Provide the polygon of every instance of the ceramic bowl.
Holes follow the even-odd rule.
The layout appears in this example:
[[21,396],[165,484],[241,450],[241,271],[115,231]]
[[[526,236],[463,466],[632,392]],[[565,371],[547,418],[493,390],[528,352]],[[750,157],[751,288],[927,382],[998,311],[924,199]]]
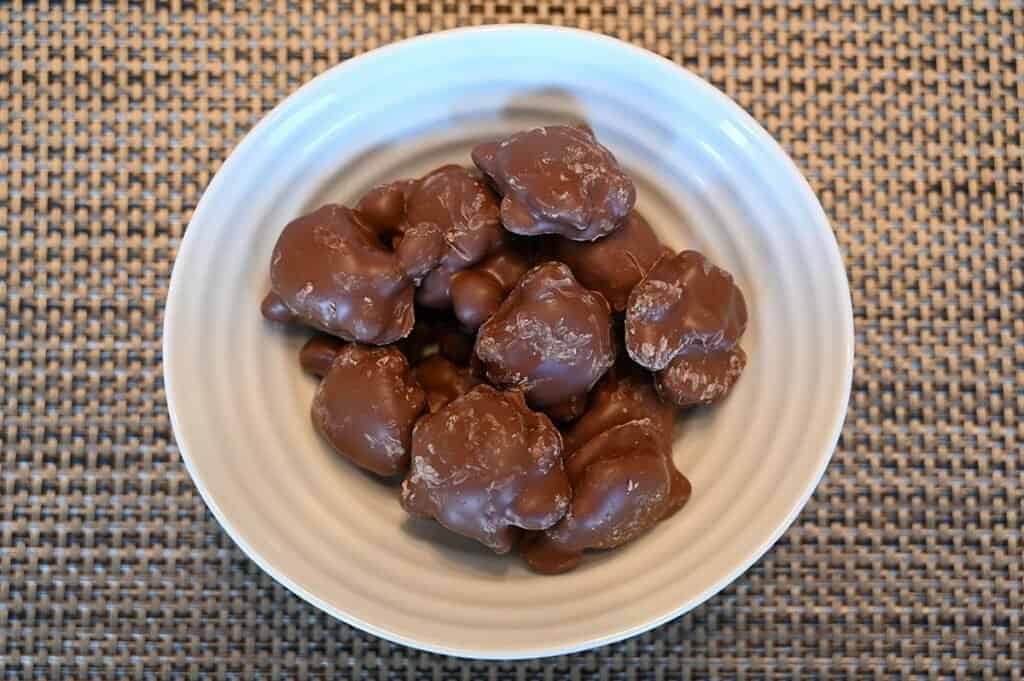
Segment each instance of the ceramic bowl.
[[[371,633],[418,648],[470,657],[517,658],[571,652],[629,637],[691,610],[731,582],[772,546],[804,506],[829,461],[844,419],[851,381],[853,330],[850,298],[841,257],[826,217],[804,178],[775,141],[742,109],[709,84],[650,52],[606,37],[573,30],[518,26],[458,30],[409,40],[351,59],[314,79],[275,108],[232,152],[202,197],[180,246],[166,306],[164,349],[166,392],[177,443],[194,482],[219,522],[244,551],[283,586],[332,615]],[[516,556],[496,556],[427,522],[409,520],[397,501],[397,490],[357,470],[329,450],[311,427],[309,409],[316,382],[298,368],[297,352],[308,334],[283,330],[262,320],[258,306],[269,285],[268,265],[275,240],[286,222],[327,202],[352,202],[375,183],[421,174],[445,162],[468,164],[472,145],[525,127],[571,121],[587,121],[636,181],[639,207],[670,246],[696,248],[735,275],[749,305],[750,323],[743,342],[750,362],[732,395],[720,405],[685,418],[678,432],[673,458],[693,483],[693,498],[679,514],[621,550],[590,556],[578,570],[556,577],[531,574]]]

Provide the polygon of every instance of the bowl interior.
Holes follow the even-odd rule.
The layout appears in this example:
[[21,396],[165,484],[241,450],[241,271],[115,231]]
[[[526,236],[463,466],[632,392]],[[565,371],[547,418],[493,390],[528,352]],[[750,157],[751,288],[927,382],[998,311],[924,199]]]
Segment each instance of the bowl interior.
[[[845,276],[829,226],[810,190],[780,149],[741,110],[703,82],[648,53],[613,40],[575,31],[519,27],[452,32],[402,43],[356,59],[319,77],[283,103],[243,141],[218,173],[195,213],[175,266],[165,326],[165,367],[168,397],[178,443],[197,485],[219,520],[248,554],[288,588],[336,616],[387,638],[423,648],[477,657],[517,657],[567,652],[637,633],[696,605],[733,579],[774,542],[804,504],[828,461],[842,422],[850,381],[852,326]],[[751,322],[743,342],[751,361],[725,404],[687,416],[678,426],[674,458],[695,489],[684,511],[624,549],[590,557],[579,570],[556,578],[533,575],[513,556],[498,557],[427,522],[408,519],[397,502],[397,489],[360,472],[331,453],[310,427],[309,408],[316,382],[299,369],[296,353],[308,334],[283,331],[261,320],[258,305],[268,286],[268,263],[277,235],[289,220],[326,202],[352,202],[375,183],[421,174],[443,163],[468,163],[473,144],[515,130],[546,123],[586,121],[631,173],[638,187],[639,208],[672,248],[694,247],[734,273],[747,299]]]

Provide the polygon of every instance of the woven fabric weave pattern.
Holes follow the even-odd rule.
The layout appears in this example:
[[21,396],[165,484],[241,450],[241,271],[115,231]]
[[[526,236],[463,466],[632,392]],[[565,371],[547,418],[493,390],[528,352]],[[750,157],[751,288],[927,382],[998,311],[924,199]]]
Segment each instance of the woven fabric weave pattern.
[[[1024,679],[1024,475],[1020,418],[1024,410],[1024,188],[1024,4],[1006,0],[972,4],[886,0],[797,3],[712,0],[697,7],[664,0],[538,2],[479,0],[268,2],[31,3],[17,0],[0,6],[0,493],[0,679],[257,677],[391,679],[891,678]],[[605,32],[664,55],[709,80],[749,110],[785,147],[810,180],[831,219],[849,270],[857,331],[857,356],[850,410],[836,455],[811,502],[776,547],[736,583],[696,611],[628,642],[570,656],[517,663],[470,662],[408,650],[338,623],[277,586],[236,548],[208,513],[180,461],[167,417],[161,375],[161,311],[175,252],[198,198],[223,158],[261,116],[306,80],[351,56],[405,37],[458,26],[513,21],[545,22]]]

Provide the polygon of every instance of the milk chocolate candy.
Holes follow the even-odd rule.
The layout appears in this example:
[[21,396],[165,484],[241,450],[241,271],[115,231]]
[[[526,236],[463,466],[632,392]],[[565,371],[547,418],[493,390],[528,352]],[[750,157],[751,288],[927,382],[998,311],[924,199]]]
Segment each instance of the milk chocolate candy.
[[473,161],[492,181],[501,195],[501,221],[510,232],[529,236],[556,234],[576,241],[592,241],[611,233],[619,227],[635,204],[635,188],[612,154],[596,140],[590,129],[561,125],[536,128],[514,134],[504,139],[479,145],[472,150]]
[[691,352],[678,356],[664,369],[655,374],[655,383],[658,394],[664,399],[680,407],[685,407],[711,404],[724,398],[736,383],[746,364],[746,353],[737,345],[729,349],[709,352]]
[[475,330],[494,314],[507,293],[496,280],[486,273],[473,270],[467,270],[456,273],[451,279],[450,288],[454,311],[462,326],[469,330]]
[[553,245],[553,257],[569,266],[581,284],[604,295],[615,312],[621,312],[625,310],[630,293],[659,259],[668,252],[645,219],[638,211],[632,210],[621,227],[604,238],[591,242],[574,241],[558,238]]
[[570,455],[593,438],[611,428],[635,420],[647,418],[660,434],[662,451],[669,451],[672,444],[676,410],[672,405],[661,400],[656,392],[652,375],[626,358],[621,358],[593,389],[585,413],[563,433],[565,455]]
[[665,369],[679,354],[708,353],[732,347],[744,332],[748,320],[744,298],[728,272],[711,264],[704,256],[695,251],[683,251],[677,255],[664,257],[657,262],[642,282],[635,287],[629,296],[625,319],[625,344],[630,357],[640,365],[654,371]]
[[449,403],[471,390],[482,382],[471,370],[468,366],[460,366],[440,355],[433,355],[424,360],[415,367],[413,372],[418,382],[425,392],[427,408],[430,413],[434,413],[438,411]]
[[532,258],[523,248],[513,244],[507,244],[474,267],[455,273],[451,279],[451,292],[452,308],[462,327],[468,331],[474,332],[495,313],[503,300],[519,280],[532,266]]
[[[406,270],[414,272],[419,282],[416,297],[417,303],[426,307],[443,309],[450,305],[450,281],[452,274],[477,263],[504,243],[507,235],[500,223],[498,198],[477,172],[455,165],[447,165],[436,169],[418,180],[405,180],[375,188],[359,201],[356,210],[367,215],[379,233],[388,235]],[[433,253],[440,248],[439,257]]]
[[332,336],[321,334],[317,334],[308,340],[300,351],[300,365],[308,372],[318,377],[326,376],[335,357],[345,345],[344,341]]
[[287,307],[282,299],[275,293],[269,292],[264,298],[261,304],[261,313],[267,320],[286,325],[299,323],[298,317],[291,309]]
[[493,316],[480,327],[474,351],[484,365],[489,380],[497,386],[523,388],[530,406],[542,410],[570,401],[582,399],[614,362],[615,355],[609,306],[602,296],[581,286],[566,266],[555,262],[548,262],[535,267],[524,275]]
[[271,312],[273,318],[280,318],[285,308],[292,313],[294,321],[347,340],[380,345],[392,342],[407,335],[413,327],[413,282],[401,267],[395,254],[388,250],[358,214],[343,206],[330,204],[293,221],[284,228],[273,251],[270,270],[272,291],[263,305],[264,313]]
[[689,495],[689,487],[662,448],[662,433],[649,419],[639,419],[612,427],[589,441],[566,459],[566,470],[573,488],[572,502],[564,518],[545,532],[528,537],[522,547],[523,556],[532,569],[547,573],[561,572],[576,567],[586,549],[611,549],[631,541],[665,518],[670,509],[682,505],[673,495]]
[[667,454],[670,467],[670,474],[671,478],[669,498],[666,503],[660,520],[664,520],[671,516],[683,507],[688,501],[692,492],[692,487],[688,478],[677,469],[671,457],[671,450]]
[[570,500],[569,482],[562,467],[560,435],[547,417],[529,409],[519,391],[499,391],[487,385],[481,385],[419,421],[413,433],[412,463],[402,486],[401,501],[404,508],[413,515],[433,518],[452,531],[480,542],[498,553],[506,553],[512,548],[522,529],[539,530],[551,527],[564,516]]
[[425,394],[414,378],[405,357],[395,348],[379,348],[350,344],[339,351],[316,391],[311,412],[314,426],[338,453],[362,468],[383,476],[390,476],[405,472],[408,467],[413,426],[425,407]]
[[400,236],[405,226],[406,206],[409,197],[418,185],[418,180],[405,179],[374,187],[356,203],[355,209],[376,232],[389,242]]
[[498,198],[483,179],[473,172],[459,166],[448,166],[432,173],[421,180],[419,188],[410,198],[407,220],[410,226],[427,222],[441,226],[447,247],[445,255],[439,265],[422,281],[416,299],[422,305],[433,307],[447,307],[451,304],[450,283],[452,274],[476,264],[499,247],[507,237],[500,223]]

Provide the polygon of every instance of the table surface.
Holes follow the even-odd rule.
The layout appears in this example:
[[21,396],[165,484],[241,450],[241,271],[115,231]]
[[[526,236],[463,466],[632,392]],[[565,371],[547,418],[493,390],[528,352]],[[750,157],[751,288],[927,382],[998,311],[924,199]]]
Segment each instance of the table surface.
[[[1024,540],[1021,415],[1024,410],[1024,189],[1024,7],[1021,2],[983,2],[973,7],[883,0],[801,3],[715,0],[694,8],[667,1],[536,2],[480,0],[225,3],[183,2],[37,4],[17,1],[0,6],[0,563],[0,679],[121,677],[348,677],[364,679],[757,678],[823,677],[1024,678]],[[709,80],[745,107],[778,139],[806,174],[830,216],[848,268],[858,337],[850,412],[832,463],[811,501],[777,546],[733,585],[693,612],[626,642],[567,657],[512,663],[471,662],[422,653],[383,641],[333,620],[274,583],[231,542],[207,511],[180,460],[169,424],[161,375],[161,322],[168,275],[191,211],[223,158],[261,116],[300,84],[354,54],[412,35],[463,25],[516,21],[550,22],[608,33],[660,53]]]

